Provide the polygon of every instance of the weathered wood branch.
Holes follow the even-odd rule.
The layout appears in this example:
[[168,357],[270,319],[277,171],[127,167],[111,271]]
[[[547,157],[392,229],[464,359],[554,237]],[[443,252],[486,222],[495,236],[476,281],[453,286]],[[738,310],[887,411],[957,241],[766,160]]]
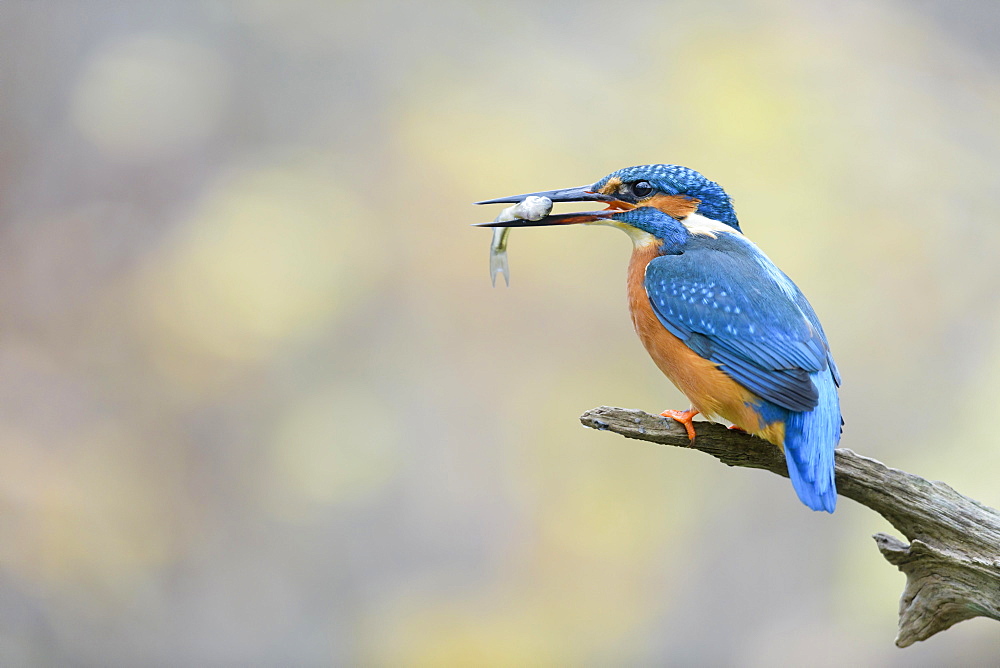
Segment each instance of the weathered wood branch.
[[[947,485],[895,469],[846,449],[836,450],[836,481],[839,494],[876,511],[908,539],[909,545],[881,532],[873,537],[884,557],[906,575],[907,581],[900,603],[897,646],[905,647],[936,634],[965,619],[981,616],[1000,621],[1000,512],[956,492]],[[697,423],[697,438],[690,442],[683,427],[674,420],[631,409],[600,407],[586,412],[580,419],[585,426],[655,443],[699,450],[715,457],[727,465],[763,469],[788,477],[784,454],[770,443],[707,421]]]

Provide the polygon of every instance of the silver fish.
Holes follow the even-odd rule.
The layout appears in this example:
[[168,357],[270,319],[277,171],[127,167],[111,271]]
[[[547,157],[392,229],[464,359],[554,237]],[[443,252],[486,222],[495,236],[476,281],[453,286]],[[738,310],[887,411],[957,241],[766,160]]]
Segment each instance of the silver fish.
[[[505,209],[496,217],[495,222],[505,222],[519,219],[536,221],[548,215],[552,208],[552,202],[548,197],[531,196]],[[490,251],[490,271],[492,283],[495,287],[497,273],[503,273],[507,285],[509,288],[509,269],[507,255],[507,243],[511,228],[498,227],[493,229],[493,236]]]

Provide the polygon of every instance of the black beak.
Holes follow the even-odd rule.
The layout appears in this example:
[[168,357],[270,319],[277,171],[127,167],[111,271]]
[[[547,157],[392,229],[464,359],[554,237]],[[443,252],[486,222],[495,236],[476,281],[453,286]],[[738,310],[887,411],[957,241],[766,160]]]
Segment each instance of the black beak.
[[474,224],[474,226],[485,227],[525,227],[559,225],[586,223],[594,222],[600,220],[605,220],[621,212],[613,210],[598,211],[549,215],[535,221],[519,219],[503,222],[494,222]]
[[520,202],[531,196],[546,197],[554,202],[596,201],[607,202],[617,201],[613,197],[592,191],[592,186],[583,186],[579,187],[539,192],[498,198],[474,203],[480,205],[486,204],[515,203]]

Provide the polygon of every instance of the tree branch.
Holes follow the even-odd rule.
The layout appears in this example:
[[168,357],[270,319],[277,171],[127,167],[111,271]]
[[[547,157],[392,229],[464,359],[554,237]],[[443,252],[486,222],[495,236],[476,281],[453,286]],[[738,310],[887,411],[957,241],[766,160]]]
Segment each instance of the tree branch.
[[[873,537],[884,557],[906,575],[907,581],[900,603],[899,631],[895,645],[905,647],[938,633],[965,619],[981,616],[1000,621],[1000,512],[960,494],[947,485],[894,469],[845,449],[836,450],[836,480],[838,493],[876,511],[908,539],[909,545],[881,532]],[[767,442],[713,423],[698,422],[696,439],[689,442],[684,427],[673,420],[632,409],[601,407],[586,412],[580,419],[586,427],[610,431],[632,439],[704,451],[728,465],[763,469],[788,477],[784,453]]]

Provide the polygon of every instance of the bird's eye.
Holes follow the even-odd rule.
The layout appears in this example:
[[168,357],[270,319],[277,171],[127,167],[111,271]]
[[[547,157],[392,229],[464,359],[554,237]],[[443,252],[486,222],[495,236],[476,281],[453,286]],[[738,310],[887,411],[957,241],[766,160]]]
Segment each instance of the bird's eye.
[[648,181],[639,181],[632,184],[632,191],[635,196],[639,198],[643,198],[651,194],[654,189]]

